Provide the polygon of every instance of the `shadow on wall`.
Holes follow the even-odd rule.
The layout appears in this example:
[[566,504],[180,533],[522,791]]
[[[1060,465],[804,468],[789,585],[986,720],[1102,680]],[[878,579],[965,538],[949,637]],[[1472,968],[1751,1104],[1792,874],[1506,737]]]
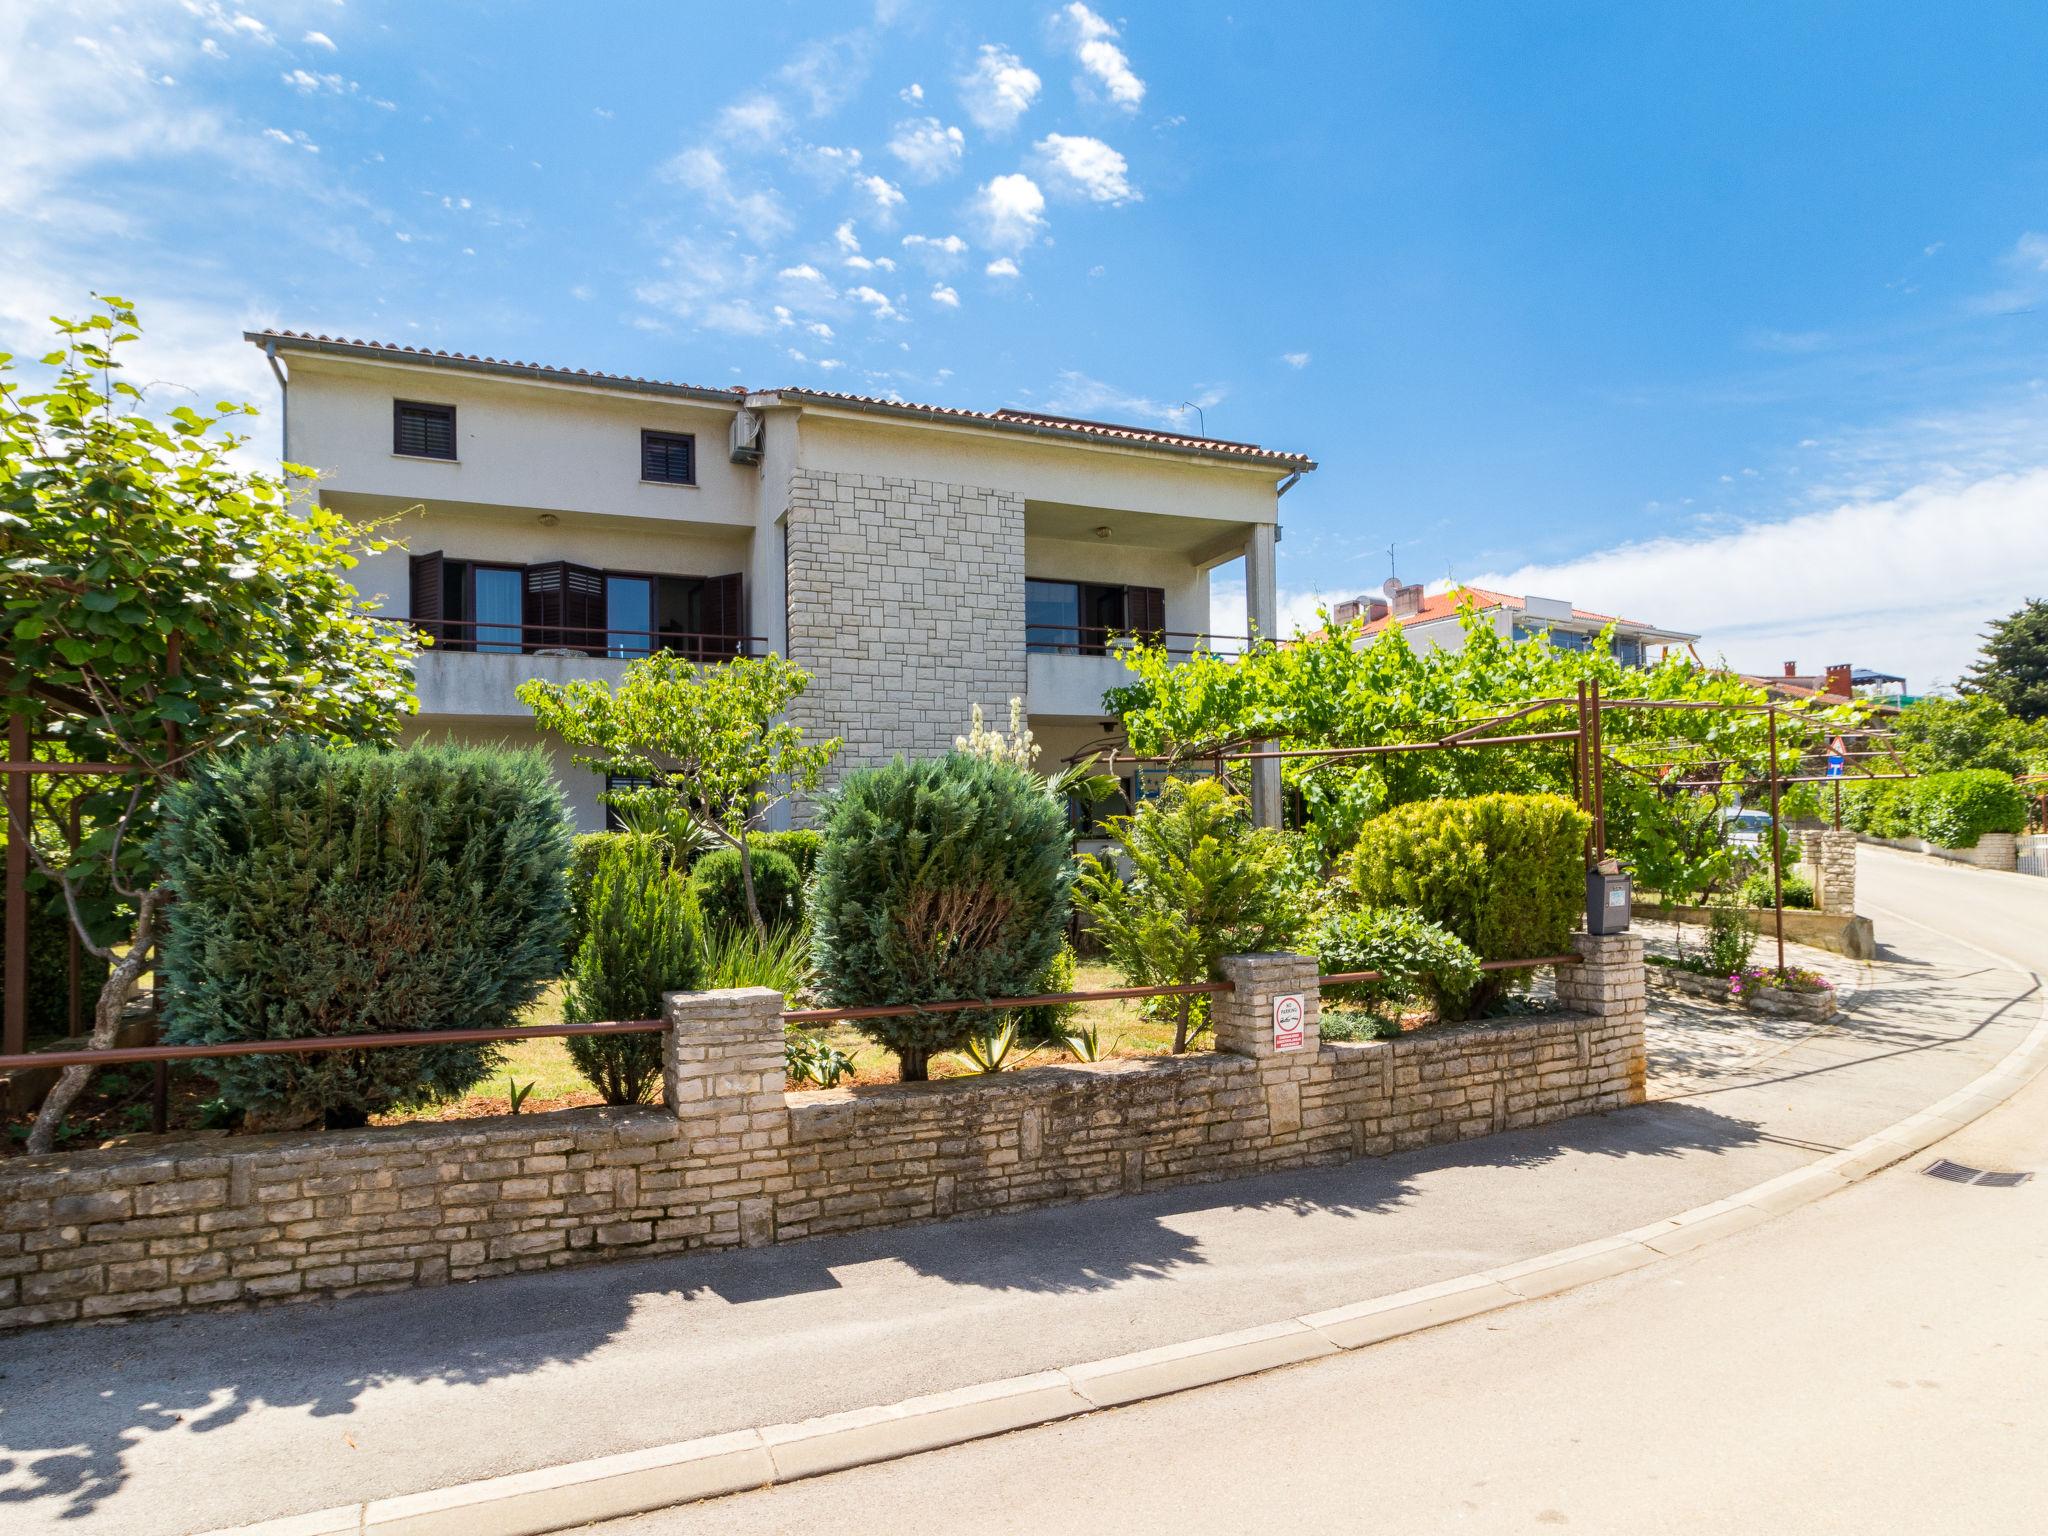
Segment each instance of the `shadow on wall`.
[[[37,1512],[71,1520],[88,1515],[125,1486],[128,1453],[166,1431],[207,1434],[260,1411],[298,1410],[316,1417],[343,1417],[378,1387],[403,1384],[474,1385],[582,1361],[623,1333],[638,1308],[667,1301],[669,1323],[683,1331],[714,1328],[726,1309],[845,1289],[838,1272],[885,1262],[963,1292],[1083,1294],[1139,1281],[1168,1281],[1206,1263],[1200,1229],[1230,1212],[1264,1210],[1357,1221],[1407,1206],[1418,1197],[1420,1178],[1443,1170],[1529,1170],[1569,1155],[1668,1158],[1751,1145],[1760,1139],[1752,1124],[1694,1107],[1664,1104],[1349,1164],[985,1218],[844,1235],[785,1245],[498,1278],[469,1285],[238,1313],[217,1313],[30,1334],[12,1339],[0,1375],[0,1508],[37,1502]],[[1333,1255],[1340,1275],[1348,1252],[1386,1256],[1369,1246]],[[1516,1204],[1502,1199],[1502,1225],[1512,1229]]]

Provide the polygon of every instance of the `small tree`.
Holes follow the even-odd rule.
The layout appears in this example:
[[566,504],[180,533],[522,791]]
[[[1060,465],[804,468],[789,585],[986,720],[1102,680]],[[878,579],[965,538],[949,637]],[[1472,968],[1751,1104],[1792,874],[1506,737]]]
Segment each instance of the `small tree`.
[[[254,408],[223,403],[209,416],[182,404],[156,420],[142,414],[143,391],[122,377],[121,349],[139,337],[138,319],[126,301],[111,297],[85,321],[56,321],[61,346],[42,360],[58,372],[47,390],[24,396],[0,353],[0,624],[7,636],[0,709],[27,718],[40,754],[119,764],[123,772],[39,787],[76,807],[85,836],[75,850],[53,832],[63,821],[45,804],[27,828],[11,828],[60,891],[83,944],[112,966],[94,1009],[93,1048],[112,1045],[128,993],[151,966],[166,894],[149,845],[160,797],[189,768],[220,749],[295,734],[335,741],[388,741],[415,704],[410,665],[416,642],[402,626],[377,623],[344,576],[359,551],[386,547],[328,509],[291,495],[283,480],[234,468],[231,455],[246,442],[220,425]],[[31,1151],[46,1151],[90,1069],[71,1067],[49,1094],[28,1140]]]
[[[1277,948],[1292,941],[1306,920],[1284,834],[1252,826],[1247,802],[1218,780],[1168,780],[1159,799],[1108,825],[1132,876],[1121,878],[1116,860],[1084,855],[1074,900],[1114,963],[1134,985],[1185,985],[1211,980],[1222,956]],[[1173,1052],[1185,1052],[1197,1012],[1193,996],[1165,1000],[1175,1025]]]
[[[813,950],[817,987],[829,1006],[842,1007],[1030,995],[1059,951],[1068,915],[1073,868],[1064,812],[1036,776],[1017,766],[959,752],[938,759],[854,771],[827,801],[825,838],[811,892]],[[864,1021],[859,1027],[897,1055],[904,1081],[925,1080],[931,1055],[959,1048],[1002,1023],[1002,1010],[969,1010]]]
[[533,678],[516,690],[541,726],[576,748],[575,763],[612,776],[640,781],[641,787],[609,792],[604,799],[628,817],[683,815],[739,853],[748,914],[758,935],[767,932],[755,895],[750,840],[770,808],[790,794],[813,790],[840,744],[838,739],[804,743],[800,727],[780,717],[809,684],[809,674],[779,656],[740,658],[702,667],[675,654],[662,653],[629,662],[616,687],[594,679],[560,685]]
[[1984,640],[1981,656],[1960,684],[1965,693],[1988,695],[2019,719],[2030,721],[2048,719],[2048,599],[2030,599],[2014,612],[1994,621]]
[[[567,1022],[623,1021],[661,1016],[663,992],[696,988],[703,966],[703,933],[696,902],[683,877],[672,868],[666,846],[650,836],[627,834],[608,839],[598,850],[590,888],[584,904],[586,926],[564,995]],[[662,1070],[662,1036],[652,1033],[597,1037],[572,1035],[566,1042],[574,1065],[611,1105],[646,1101]]]

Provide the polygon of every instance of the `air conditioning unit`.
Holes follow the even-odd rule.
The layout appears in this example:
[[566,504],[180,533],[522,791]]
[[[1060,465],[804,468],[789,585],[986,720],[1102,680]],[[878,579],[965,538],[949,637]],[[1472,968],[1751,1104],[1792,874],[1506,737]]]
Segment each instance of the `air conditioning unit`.
[[758,465],[762,458],[762,422],[758,414],[743,408],[735,414],[730,426],[729,461],[738,464]]

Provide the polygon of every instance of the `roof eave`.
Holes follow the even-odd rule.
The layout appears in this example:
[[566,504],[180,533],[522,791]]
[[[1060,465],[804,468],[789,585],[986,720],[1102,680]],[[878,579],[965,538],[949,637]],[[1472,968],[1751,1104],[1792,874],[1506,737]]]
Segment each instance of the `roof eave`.
[[314,354],[393,367],[433,369],[538,382],[617,393],[689,400],[738,410],[744,399],[739,392],[653,380],[641,380],[531,364],[441,354],[260,331],[244,331],[244,340],[267,350],[273,346],[281,353]]

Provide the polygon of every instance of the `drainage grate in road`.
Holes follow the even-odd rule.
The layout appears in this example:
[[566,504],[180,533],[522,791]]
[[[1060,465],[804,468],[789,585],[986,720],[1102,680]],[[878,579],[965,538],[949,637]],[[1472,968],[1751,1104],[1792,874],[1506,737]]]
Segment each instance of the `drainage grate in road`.
[[1961,1184],[2007,1188],[2022,1184],[2032,1177],[2031,1172],[2013,1172],[1980,1170],[1945,1159],[1938,1159],[1922,1170],[1926,1175]]

